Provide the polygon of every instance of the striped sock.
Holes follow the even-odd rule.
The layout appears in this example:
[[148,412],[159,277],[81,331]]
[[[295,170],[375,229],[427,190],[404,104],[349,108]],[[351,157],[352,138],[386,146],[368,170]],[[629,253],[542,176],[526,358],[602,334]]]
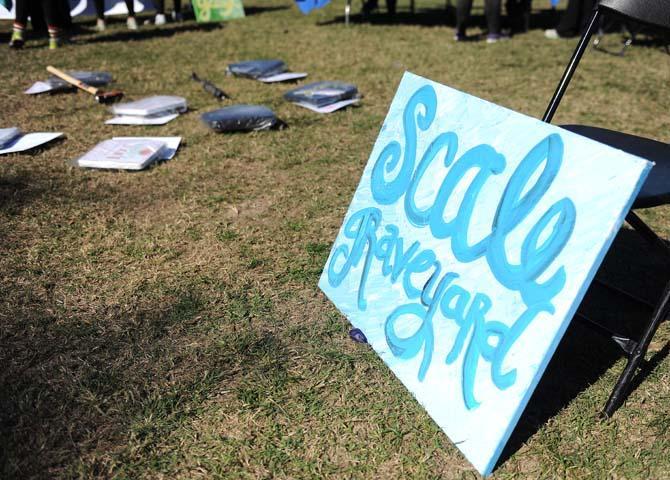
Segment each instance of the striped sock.
[[23,38],[23,36],[26,26],[23,24],[18,22],[14,22],[13,27],[13,37]]
[[50,25],[48,26],[49,38],[49,49],[52,50],[57,49],[60,45],[61,41],[60,40],[60,32],[59,28],[55,26]]
[[19,49],[23,47],[25,42],[24,39],[24,35],[25,25],[20,23],[15,22],[13,26],[12,36],[10,40],[9,47],[15,49]]

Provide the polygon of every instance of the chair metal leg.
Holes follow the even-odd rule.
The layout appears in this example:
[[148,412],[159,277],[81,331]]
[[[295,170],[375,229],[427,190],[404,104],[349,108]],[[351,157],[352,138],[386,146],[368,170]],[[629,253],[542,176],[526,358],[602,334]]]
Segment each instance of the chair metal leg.
[[350,22],[351,1],[352,0],[347,0],[345,7],[345,25],[348,26]]
[[612,392],[602,413],[607,417],[611,417],[625,399],[638,368],[644,360],[646,354],[650,343],[660,324],[667,316],[670,305],[670,281],[665,286],[662,299],[657,306],[654,312],[650,322],[633,352],[626,366]]
[[[602,413],[609,418],[621,405],[629,392],[630,385],[646,355],[649,345],[661,322],[666,319],[670,310],[670,281],[665,286],[660,302],[656,305],[651,318],[641,337],[630,356],[627,364],[609,398]],[[667,260],[670,260],[670,247],[637,215],[631,210],[626,217],[626,221],[648,242],[663,254]]]
[[552,119],[576,69],[582,56],[589,44],[590,39],[597,27],[600,13],[596,2],[596,6],[591,17],[586,31],[582,36],[575,51],[551,100],[542,120],[547,123],[551,123]]

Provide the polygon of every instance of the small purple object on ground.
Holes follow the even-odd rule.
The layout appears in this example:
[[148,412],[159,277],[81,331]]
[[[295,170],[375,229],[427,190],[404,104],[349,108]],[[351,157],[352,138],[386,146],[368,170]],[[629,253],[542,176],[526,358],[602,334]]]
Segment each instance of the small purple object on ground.
[[356,328],[349,330],[349,335],[351,339],[358,343],[368,343],[365,335],[360,329]]

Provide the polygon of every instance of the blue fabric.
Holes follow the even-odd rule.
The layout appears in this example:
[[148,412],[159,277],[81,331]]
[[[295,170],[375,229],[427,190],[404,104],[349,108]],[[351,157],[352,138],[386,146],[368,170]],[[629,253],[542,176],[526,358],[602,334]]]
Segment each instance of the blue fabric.
[[308,14],[313,10],[322,8],[331,2],[329,0],[295,0],[298,7],[303,14]]
[[254,60],[246,61],[230,64],[227,68],[230,73],[236,76],[256,79],[270,76],[285,72],[287,68],[284,62],[280,60],[273,59],[271,60]]
[[291,102],[306,103],[318,107],[322,107],[340,101],[356,97],[358,93],[356,85],[335,81],[321,81],[302,86],[285,93],[284,98]]

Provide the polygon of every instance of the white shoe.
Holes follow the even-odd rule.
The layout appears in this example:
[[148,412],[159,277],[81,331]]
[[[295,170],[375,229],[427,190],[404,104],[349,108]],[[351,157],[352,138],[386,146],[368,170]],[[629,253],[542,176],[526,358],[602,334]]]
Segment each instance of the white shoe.
[[545,30],[544,34],[545,38],[553,40],[556,40],[560,38],[560,36],[557,31],[556,29],[547,29],[549,30]]
[[102,32],[106,30],[106,23],[104,19],[97,19],[96,26],[97,27],[95,27],[98,32]]
[[164,14],[157,14],[155,17],[154,25],[165,25],[166,23],[166,18]]
[[130,30],[138,30],[138,25],[136,20],[135,17],[128,17],[127,20],[127,28]]

